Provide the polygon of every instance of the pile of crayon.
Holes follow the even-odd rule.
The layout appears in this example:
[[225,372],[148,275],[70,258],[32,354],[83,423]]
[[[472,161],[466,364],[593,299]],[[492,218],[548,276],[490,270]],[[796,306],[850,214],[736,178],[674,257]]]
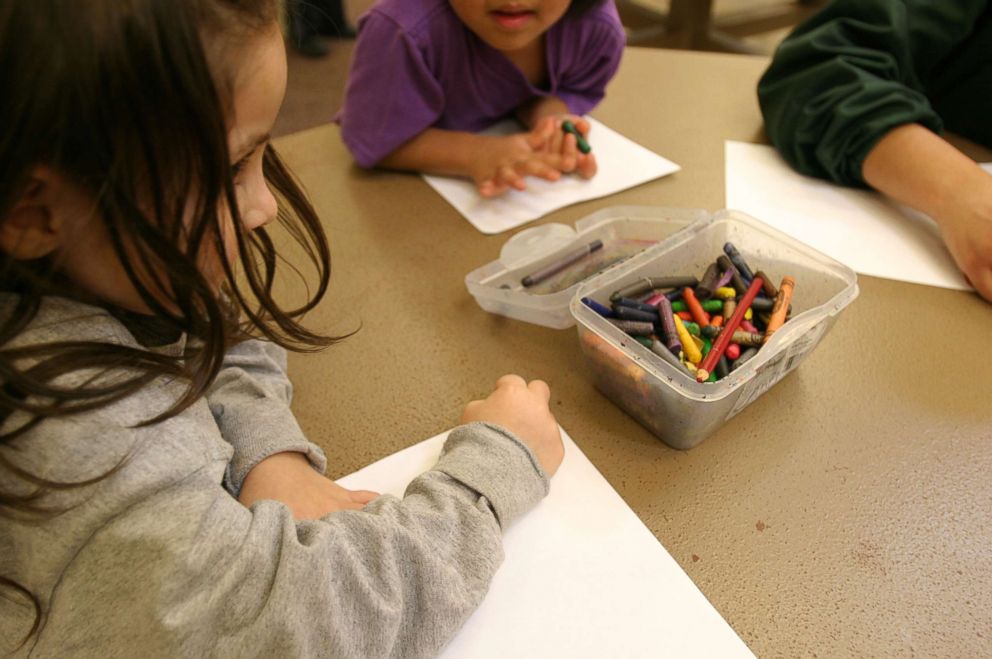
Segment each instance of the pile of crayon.
[[728,241],[723,248],[724,254],[708,266],[701,279],[687,275],[642,278],[612,293],[609,307],[585,297],[582,302],[666,361],[701,382],[715,382],[747,362],[789,318],[795,281],[791,276],[783,277],[778,289],[763,271],[753,271],[734,245]]

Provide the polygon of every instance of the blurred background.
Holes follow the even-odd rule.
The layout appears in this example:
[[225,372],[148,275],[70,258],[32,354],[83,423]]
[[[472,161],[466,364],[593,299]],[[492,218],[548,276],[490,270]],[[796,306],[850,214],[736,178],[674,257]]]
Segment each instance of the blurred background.
[[[825,4],[827,0],[617,0],[617,5],[628,34],[628,46],[680,48],[725,52],[769,55],[796,24]],[[330,122],[341,103],[354,42],[349,33],[359,17],[374,4],[374,0],[286,0],[293,17],[287,19],[289,78],[286,101],[272,134],[282,135]]]

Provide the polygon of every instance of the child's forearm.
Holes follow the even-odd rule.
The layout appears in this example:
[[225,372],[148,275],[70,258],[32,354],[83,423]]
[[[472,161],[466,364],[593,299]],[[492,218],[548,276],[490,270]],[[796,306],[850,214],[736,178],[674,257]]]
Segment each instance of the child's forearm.
[[479,155],[494,138],[473,133],[429,128],[399,147],[378,163],[379,167],[441,175],[474,178]]
[[884,136],[866,157],[862,167],[862,175],[866,183],[897,201],[926,213],[940,223],[952,207],[967,203],[972,194],[989,186],[992,180],[976,163],[939,136],[919,124],[907,124],[894,129]]
[[549,116],[555,116],[569,114],[569,110],[565,102],[559,98],[554,96],[539,97],[519,107],[516,112],[517,119],[529,129],[533,128],[542,118]]
[[913,124],[899,127],[890,132],[875,146],[863,163],[862,174],[867,183],[896,200],[926,213],[937,222],[944,242],[959,268],[979,293],[992,302],[992,177],[973,161],[944,140],[920,125]]

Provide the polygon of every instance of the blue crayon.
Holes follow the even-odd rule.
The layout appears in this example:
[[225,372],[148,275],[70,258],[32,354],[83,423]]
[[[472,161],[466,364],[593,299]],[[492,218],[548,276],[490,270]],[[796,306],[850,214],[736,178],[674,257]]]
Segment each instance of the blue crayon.
[[726,242],[723,247],[723,251],[727,255],[742,277],[748,284],[754,279],[755,275],[746,262],[743,257],[734,245],[730,242]]
[[581,302],[594,311],[605,318],[612,318],[614,315],[611,309],[588,297],[582,297]]

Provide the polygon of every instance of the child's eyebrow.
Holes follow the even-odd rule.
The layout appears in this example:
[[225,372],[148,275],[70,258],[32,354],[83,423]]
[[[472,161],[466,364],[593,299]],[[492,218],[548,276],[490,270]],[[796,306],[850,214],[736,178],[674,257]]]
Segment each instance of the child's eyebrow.
[[257,148],[271,139],[271,133],[266,133],[263,135],[257,136],[247,144],[235,152],[239,155],[233,160],[236,162],[254,152]]

